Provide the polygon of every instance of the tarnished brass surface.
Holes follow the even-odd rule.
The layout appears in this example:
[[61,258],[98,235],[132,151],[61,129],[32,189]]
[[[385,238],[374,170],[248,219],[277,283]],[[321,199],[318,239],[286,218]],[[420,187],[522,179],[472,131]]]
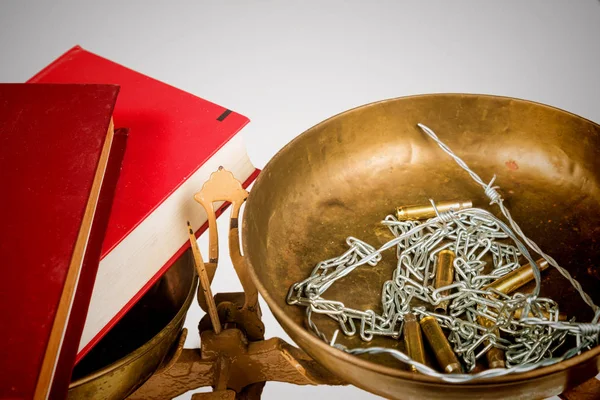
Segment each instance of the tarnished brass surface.
[[162,373],[154,375],[128,399],[132,400],[156,400],[169,399],[196,388],[206,386],[213,386],[222,390],[231,389],[239,393],[252,389],[253,384],[260,384],[265,381],[277,381],[303,385],[326,384],[330,385],[343,384],[341,380],[330,373],[300,350],[277,338],[250,343],[239,329],[225,329],[218,335],[211,331],[204,331],[201,336],[201,349],[184,349],[179,359],[172,368]]
[[[211,174],[209,180],[205,182],[202,188],[194,197],[196,201],[202,205],[208,217],[209,227],[209,250],[210,262],[205,265],[209,283],[212,281],[218,262],[218,234],[216,226],[216,216],[213,204],[218,201],[231,201],[230,227],[228,241],[231,260],[244,291],[245,297],[243,308],[252,310],[258,308],[258,292],[248,272],[245,258],[241,256],[239,237],[238,216],[242,205],[248,196],[248,192],[243,188],[241,183],[237,181],[231,172],[219,167],[218,171]],[[208,310],[204,295],[199,292],[198,297],[199,303],[204,310]]]
[[580,385],[559,395],[562,400],[595,400],[600,399],[600,382],[597,378],[593,378]]
[[[407,353],[412,359],[425,365],[426,361],[421,328],[417,320],[415,315],[411,313],[407,313],[404,318],[403,333],[403,338]],[[418,372],[412,365],[411,367],[411,371]]]
[[[437,256],[436,264],[435,287],[436,289],[447,286],[452,284],[454,280],[454,260],[456,256],[454,252],[446,249],[439,252]],[[435,312],[446,313],[449,301],[443,301],[434,307]],[[450,290],[445,290],[439,293],[441,297],[445,297],[450,294]]]
[[202,298],[203,302],[199,303],[205,306],[205,310],[211,321],[213,330],[218,334],[222,329],[220,320],[218,315],[217,308],[211,289],[211,283],[201,254],[198,246],[196,237],[189,221],[187,223],[190,246],[193,256],[194,264],[199,278],[200,286],[198,292],[198,298]]
[[[218,304],[217,309],[218,315],[223,325],[231,324],[243,331],[249,341],[255,341],[264,339],[265,328],[258,312],[243,308],[245,298],[244,293],[219,293],[214,296],[216,304]],[[199,324],[199,332],[212,329],[212,324],[207,314],[201,320]]]
[[188,249],[147,293],[107,335],[76,367],[68,395],[68,399],[123,399],[137,388],[155,372],[168,357],[169,350],[177,352],[177,340],[181,333],[187,311],[194,297],[197,281],[191,258],[191,253]]
[[[261,172],[248,198],[243,224],[243,246],[255,283],[278,321],[295,342],[321,364],[353,384],[388,398],[417,399],[484,398],[495,399],[551,397],[596,375],[598,370],[600,347],[562,363],[521,374],[465,384],[448,384],[421,374],[414,374],[402,364],[386,356],[353,356],[331,347],[310,333],[304,326],[304,309],[286,305],[285,298],[290,285],[307,277],[317,262],[343,253],[347,236],[354,236],[375,245],[382,245],[388,237],[376,234],[379,221],[401,204],[426,204],[429,198],[438,201],[460,198],[472,199],[474,206],[488,208],[497,214],[477,184],[415,126],[420,122],[430,127],[486,181],[495,174],[506,204],[525,232],[575,276],[597,303],[600,299],[600,270],[596,268],[600,253],[600,126],[575,115],[547,106],[516,99],[478,95],[442,94],[392,99],[357,108],[328,119],[299,136],[274,156]],[[376,267],[360,267],[331,287],[326,294],[328,298],[342,301],[352,308],[380,310],[382,283],[391,277],[397,261],[391,249]],[[593,314],[566,280],[551,268],[542,275],[542,294],[558,300],[563,312],[580,320],[590,321]],[[336,341],[349,347],[385,345],[404,350],[402,341],[375,337],[369,344],[340,334]],[[328,317],[314,319],[329,338],[338,327]]]
[[[525,285],[534,280],[533,269],[529,263],[522,266],[510,273],[483,287],[483,290],[493,288],[505,294],[510,294]],[[535,261],[539,265],[540,272],[545,270],[550,266],[543,258]]]
[[[430,204],[425,204],[421,205],[417,205],[397,207],[396,212],[397,219],[401,221],[406,220],[419,220],[432,218],[436,216],[435,208]],[[439,201],[435,205],[439,213],[450,211],[456,211],[472,207],[472,201]]]
[[215,392],[199,393],[192,395],[191,400],[236,400],[236,392],[231,390],[227,390],[225,391]]
[[446,373],[461,373],[462,369],[461,365],[451,347],[441,327],[435,318],[431,316],[426,316],[420,320],[420,325],[427,340],[442,371]]

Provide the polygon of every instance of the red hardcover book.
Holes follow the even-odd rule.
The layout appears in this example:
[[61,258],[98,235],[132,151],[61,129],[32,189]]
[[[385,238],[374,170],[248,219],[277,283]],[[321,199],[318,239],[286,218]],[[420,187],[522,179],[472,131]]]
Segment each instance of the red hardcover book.
[[247,185],[254,179],[258,172],[249,160],[241,135],[236,134],[249,122],[247,118],[237,113],[151,78],[87,51],[77,46],[67,52],[31,79],[30,82],[75,83],[113,83],[121,87],[114,115],[119,124],[129,128],[129,138],[101,255],[101,260],[79,349],[78,360],[82,358],[166,270],[189,245],[186,235],[186,221],[189,220],[198,235],[207,228],[207,219],[202,208],[193,200],[193,195],[220,165],[231,171],[235,177]]
[[0,84],[0,182],[2,189],[0,208],[2,227],[0,231],[0,254],[2,277],[0,284],[0,314],[3,322],[0,331],[0,398],[27,399],[64,398],[66,394],[99,260],[99,256],[123,154],[126,136],[113,130],[112,115],[119,88],[113,85],[48,85]]

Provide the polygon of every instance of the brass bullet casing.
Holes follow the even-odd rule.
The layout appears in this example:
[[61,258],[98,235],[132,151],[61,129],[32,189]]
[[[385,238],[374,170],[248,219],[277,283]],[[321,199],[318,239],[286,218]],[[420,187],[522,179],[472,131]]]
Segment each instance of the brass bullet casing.
[[[435,210],[431,204],[426,204],[422,205],[415,205],[396,207],[396,216],[399,221],[428,219],[436,216]],[[436,207],[440,213],[452,210],[457,211],[472,207],[472,202],[468,200],[466,201],[445,201],[436,203]]]
[[[424,364],[426,363],[425,358],[425,354],[421,330],[421,328],[417,320],[415,315],[411,313],[407,313],[404,317],[403,334],[407,355],[415,361]],[[415,367],[411,365],[411,372],[418,372]]]
[[488,368],[490,369],[501,368],[505,368],[505,360],[504,351],[495,347],[491,347],[486,354],[486,359],[488,363]]
[[[516,319],[520,319],[522,315],[524,309],[520,308],[515,310],[513,316]],[[558,316],[558,320],[561,321],[565,321],[567,320],[567,316],[565,313],[559,312]],[[551,315],[548,311],[543,311],[541,312],[544,318],[549,319],[550,319]],[[529,315],[529,317],[535,317],[535,316],[530,310]]]
[[[522,266],[510,273],[483,287],[483,291],[492,288],[505,294],[510,294],[526,284],[534,280],[533,269],[529,263]],[[549,264],[543,259],[541,259],[536,261],[541,272],[548,268]]]
[[[436,264],[435,289],[453,284],[454,279],[454,267],[453,263],[455,258],[455,253],[450,250],[443,250],[438,253]],[[444,301],[435,306],[434,311],[440,313],[446,313],[450,301]],[[439,295],[443,297],[450,294],[450,290],[445,290]]]
[[[505,358],[504,351],[495,347],[493,347],[488,350],[486,354],[486,358],[488,365],[488,369],[499,368],[505,368]],[[478,316],[477,319],[480,325],[486,328],[490,328],[494,326],[494,323],[490,320],[482,316]],[[499,332],[497,328],[492,331],[499,337]],[[485,345],[489,344],[489,340],[485,340]]]
[[420,320],[420,325],[427,340],[434,353],[435,357],[439,364],[443,369],[445,373],[461,373],[462,369],[461,365],[450,345],[439,324],[435,318],[431,316],[426,316]]

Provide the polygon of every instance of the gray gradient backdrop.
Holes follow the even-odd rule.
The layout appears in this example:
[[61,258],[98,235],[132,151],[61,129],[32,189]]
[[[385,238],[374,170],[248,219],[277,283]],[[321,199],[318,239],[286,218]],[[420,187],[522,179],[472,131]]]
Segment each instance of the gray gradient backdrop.
[[[428,1],[400,2],[316,1],[290,2],[280,1],[226,2],[90,1],[70,2],[58,1],[34,2],[0,0],[0,82],[22,82],[75,44],[248,116],[253,121],[244,131],[249,153],[255,165],[261,168],[285,144],[309,127],[332,115],[352,107],[386,98],[430,92],[471,92],[518,97],[553,105],[600,123],[600,4],[599,0],[491,1]],[[298,387],[270,382],[264,390],[264,399],[285,399],[323,398],[364,399],[377,397],[352,387]],[[212,291],[231,291],[239,289],[231,264],[223,257]],[[201,313],[195,304],[188,315],[187,326],[191,333],[186,346],[197,346],[200,340],[193,333]],[[262,303],[268,336],[288,338]],[[202,250],[207,249],[207,240],[203,236],[199,242]],[[226,236],[226,224],[221,223],[221,235]]]

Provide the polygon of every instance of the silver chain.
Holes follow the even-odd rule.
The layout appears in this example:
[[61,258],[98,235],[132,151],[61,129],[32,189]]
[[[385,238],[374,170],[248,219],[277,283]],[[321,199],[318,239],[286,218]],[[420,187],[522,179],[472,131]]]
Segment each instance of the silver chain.
[[[525,236],[504,205],[501,197],[493,183],[486,184],[428,128],[420,124],[420,128],[431,138],[481,185],[493,204],[498,204],[509,225],[484,209],[472,208],[458,211],[436,212],[437,216],[426,221],[400,221],[390,214],[381,223],[389,228],[394,238],[378,249],[354,237],[347,238],[348,250],[341,255],[318,263],[308,278],[291,286],[286,299],[288,304],[306,307],[307,326],[319,337],[333,346],[352,354],[375,353],[387,353],[408,364],[414,365],[419,372],[451,382],[465,382],[474,379],[527,371],[572,357],[596,343],[600,329],[598,308],[575,280],[550,257],[541,251],[535,243]],[[349,337],[357,334],[366,342],[377,336],[401,337],[404,317],[409,311],[421,317],[432,316],[449,332],[448,340],[468,372],[474,369],[478,360],[494,347],[505,351],[506,368],[488,370],[472,374],[442,374],[394,349],[379,347],[349,349],[336,342],[339,330]],[[375,266],[381,259],[381,253],[394,247],[397,255],[397,266],[390,280],[384,282],[381,297],[382,313],[378,314],[371,310],[358,310],[347,307],[341,302],[324,298],[325,292],[337,281],[359,267]],[[570,281],[596,313],[592,323],[578,323],[574,321],[559,321],[559,306],[553,299],[539,297],[540,283],[539,267],[529,252],[528,247],[545,259]],[[519,258],[524,257],[532,267],[536,285],[532,293],[507,295],[485,286],[520,267]],[[451,250],[455,253],[454,268],[454,282],[448,286],[434,288],[437,254],[443,250]],[[338,322],[339,328],[330,340],[321,332],[313,319],[314,313],[325,315]],[[448,301],[448,315],[431,312],[423,305],[413,306],[413,298],[434,306]],[[562,355],[556,356],[556,352],[569,335],[575,336],[577,345]],[[520,318],[514,318],[517,311],[521,312]],[[481,320],[486,320],[486,327],[480,324]]]

